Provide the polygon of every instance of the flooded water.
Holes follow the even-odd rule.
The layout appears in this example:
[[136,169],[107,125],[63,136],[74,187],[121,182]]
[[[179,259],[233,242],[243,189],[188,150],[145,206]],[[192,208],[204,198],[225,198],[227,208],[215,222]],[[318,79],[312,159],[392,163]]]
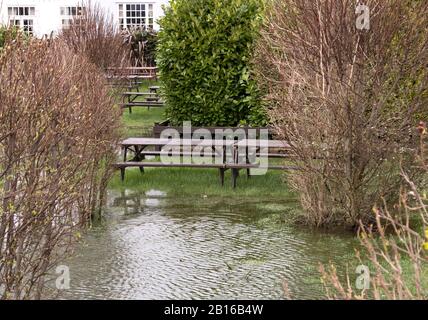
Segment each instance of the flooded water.
[[110,201],[103,221],[84,236],[84,242],[78,249],[74,258],[69,263],[71,274],[71,289],[64,292],[63,298],[84,299],[284,299],[283,285],[285,281],[294,299],[318,299],[323,297],[318,270],[319,263],[335,262],[344,267],[348,261],[351,265],[356,240],[349,235],[320,233],[296,226],[290,222],[289,216],[296,206],[292,200],[273,199],[199,198],[172,198],[159,191],[139,192],[128,191],[124,192],[110,192]]

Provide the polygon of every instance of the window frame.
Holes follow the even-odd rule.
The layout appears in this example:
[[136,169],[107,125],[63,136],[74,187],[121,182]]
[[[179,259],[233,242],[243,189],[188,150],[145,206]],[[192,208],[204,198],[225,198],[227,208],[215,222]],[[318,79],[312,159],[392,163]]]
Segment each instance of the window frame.
[[118,3],[117,11],[118,15],[118,23],[121,30],[140,28],[145,28],[143,29],[149,30],[154,28],[154,2],[131,2],[124,2],[122,3]]
[[11,5],[7,7],[8,21],[10,25],[16,26],[20,28],[24,32],[29,35],[34,35],[34,30],[36,11],[36,6],[32,5]]
[[66,29],[70,27],[70,26],[76,18],[77,17],[82,16],[82,15],[86,9],[86,7],[84,6],[74,5],[76,6],[61,6],[60,9],[60,13],[61,25],[62,29]]

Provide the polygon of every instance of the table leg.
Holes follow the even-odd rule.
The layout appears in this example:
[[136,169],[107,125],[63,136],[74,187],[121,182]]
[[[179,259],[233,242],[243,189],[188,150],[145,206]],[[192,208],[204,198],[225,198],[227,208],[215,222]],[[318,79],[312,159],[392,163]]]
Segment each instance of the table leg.
[[[236,189],[237,184],[237,180],[239,173],[238,169],[233,168],[232,171],[232,185],[233,189]],[[234,164],[238,164],[238,156],[239,158],[238,149],[236,145],[234,146],[233,147],[233,156]]]
[[[125,163],[127,162],[127,158],[128,148],[129,147],[125,146],[123,148],[123,159]],[[122,167],[120,168],[121,174],[121,181],[124,182],[125,178],[126,167]]]
[[128,148],[126,145],[123,150],[124,162],[127,162],[127,156]]
[[[135,147],[135,158],[136,162],[142,162],[145,158],[145,156],[141,155],[141,152],[147,147],[145,146],[140,146],[142,147],[136,146]],[[144,173],[144,167],[141,167],[139,168],[141,173]]]
[[[247,144],[246,149],[246,163],[249,164],[250,164],[249,155],[249,148]],[[247,172],[247,179],[250,179],[251,177],[250,173],[251,173],[250,169],[248,167]]]
[[220,177],[220,181],[223,188],[224,185],[225,171],[226,170],[222,168],[220,170],[219,168]]
[[120,168],[121,174],[121,181],[124,182],[125,178],[125,170],[127,170],[123,167]]

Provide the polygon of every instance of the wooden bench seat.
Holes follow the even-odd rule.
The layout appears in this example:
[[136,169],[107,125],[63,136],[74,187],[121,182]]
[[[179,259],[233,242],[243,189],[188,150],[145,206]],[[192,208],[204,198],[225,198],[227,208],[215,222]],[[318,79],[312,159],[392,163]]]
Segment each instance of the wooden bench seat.
[[[230,169],[262,169],[264,168],[260,168],[260,166],[256,164],[236,164],[230,163],[232,164],[227,164],[226,163],[225,168]],[[292,170],[298,170],[298,168],[293,166],[273,165],[269,165],[268,168],[268,170],[285,170],[283,171]]]
[[157,93],[149,92],[124,92],[123,91],[122,96],[158,96],[158,94]]
[[[119,82],[108,82],[110,83],[105,83],[106,86],[117,88],[121,88],[131,90],[135,89],[139,87],[138,85],[134,84]],[[133,92],[134,94],[139,92]]]
[[150,86],[149,88],[150,92],[157,93],[158,90],[160,90],[160,86]]
[[129,108],[129,113],[132,113],[132,108],[137,107],[145,107],[149,109],[152,107],[154,108],[159,107],[163,107],[165,106],[164,102],[160,101],[136,101],[132,102],[127,102],[119,104],[119,106],[123,109]]
[[160,99],[162,99],[158,96],[155,96],[151,97],[146,97],[146,101],[149,102],[160,102]]
[[157,78],[157,76],[155,75],[151,75],[145,74],[147,75],[137,75],[135,76],[139,79],[146,79],[153,80],[151,79],[156,80]]
[[[142,151],[140,154],[144,156],[159,156],[163,155],[178,156],[182,156],[189,157],[194,155],[198,155],[198,153],[190,152],[173,152],[151,151]],[[257,157],[274,158],[281,159],[286,158],[290,158],[290,155],[286,154],[278,153],[267,153],[269,154],[263,153],[261,154],[259,153],[256,154]],[[204,152],[200,154],[202,158],[202,155],[206,157],[214,157],[219,156],[219,154],[212,152],[214,153],[208,152]]]
[[[127,168],[139,168],[142,173],[144,172],[144,168],[189,168],[212,169],[219,169],[220,179],[222,186],[224,185],[224,175],[226,170],[232,170],[232,182],[233,188],[236,188],[237,183],[237,179],[239,175],[239,170],[246,169],[248,178],[250,175],[250,169],[260,169],[260,166],[255,164],[235,164],[231,163],[221,164],[217,164],[213,163],[209,164],[180,163],[173,163],[151,162],[121,162],[114,164],[114,168],[120,169],[121,173],[121,180],[124,181],[125,179],[125,173]],[[284,170],[282,171],[298,170],[298,168],[293,166],[269,165],[268,170]]]
[[[288,154],[290,146],[286,141],[276,140],[257,140],[253,139],[237,140],[210,140],[154,138],[129,138],[121,142],[123,154],[123,162],[116,163],[115,167],[121,170],[122,181],[125,177],[125,173],[126,169],[131,167],[138,168],[144,173],[144,168],[150,167],[167,168],[212,168],[219,169],[222,186],[224,182],[225,171],[231,170],[233,186],[235,189],[240,170],[246,170],[248,178],[261,172],[252,171],[252,169],[281,170],[298,170],[297,167],[282,165],[271,165],[264,167],[253,162],[254,151],[257,151],[256,155],[265,160],[272,158],[285,158],[293,156]],[[144,161],[148,155],[153,156],[160,156],[164,155],[172,157],[176,156],[181,158],[185,157],[200,156],[197,162],[203,163],[185,163],[149,162]],[[174,147],[169,150],[165,150],[157,149],[152,151],[145,148],[162,148],[166,146]],[[128,151],[134,153],[134,158],[128,162]],[[227,157],[228,148],[230,148],[232,160]],[[192,149],[196,147],[204,147],[204,150]],[[212,157],[219,159],[212,164]],[[219,152],[218,146],[221,146],[221,152]],[[211,161],[204,161],[204,158],[211,160]],[[181,149],[185,147],[191,149]]]
[[162,107],[164,106],[164,102],[160,101],[136,101],[132,102],[129,102],[121,103],[121,106],[128,107],[130,106],[135,107],[143,106],[146,107],[148,106],[153,107],[159,106]]
[[144,168],[190,168],[213,169],[219,169],[220,173],[220,180],[222,185],[224,185],[224,173],[226,169],[224,164],[193,164],[179,163],[181,164],[154,162],[121,162],[114,164],[114,168],[120,169],[121,173],[121,180],[124,181],[125,179],[125,170],[128,168],[140,168],[140,172],[144,172]]
[[223,169],[227,166],[224,164],[195,164],[189,163],[191,164],[181,163],[172,163],[152,162],[120,162],[113,165],[117,168],[139,168],[143,167],[154,168],[158,168],[162,167],[167,168],[210,168]]
[[[159,156],[163,155],[168,156],[187,157],[192,157],[190,156],[198,155],[197,153],[189,152],[173,152],[153,151],[143,151],[139,153],[141,154],[139,155],[146,156]],[[216,153],[212,152],[206,152],[202,154],[206,157],[220,157],[220,155]],[[201,153],[201,157],[203,157],[202,155]]]

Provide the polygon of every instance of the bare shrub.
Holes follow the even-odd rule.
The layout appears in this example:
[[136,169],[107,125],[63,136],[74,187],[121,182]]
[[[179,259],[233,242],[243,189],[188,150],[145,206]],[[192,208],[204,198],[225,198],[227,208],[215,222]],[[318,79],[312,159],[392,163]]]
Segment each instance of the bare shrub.
[[264,29],[258,45],[256,61],[260,82],[268,94],[267,98],[272,102],[271,119],[280,137],[290,141],[301,171],[290,175],[291,185],[300,192],[302,205],[306,212],[305,221],[316,226],[339,224],[357,228],[360,220],[365,224],[375,223],[371,212],[372,206],[382,198],[389,203],[398,192],[401,181],[399,161],[410,162],[414,159],[407,152],[415,146],[417,139],[412,129],[418,120],[428,115],[428,75],[426,67],[428,63],[428,34],[426,30],[428,5],[427,1],[377,0],[364,1],[371,8],[370,30],[358,30],[356,26],[356,0],[342,0],[309,1],[301,0],[272,0],[268,6]]
[[103,76],[94,65],[85,58],[74,54],[60,41],[49,41],[31,40],[24,42],[19,37],[16,41],[7,43],[0,57],[0,200],[0,281],[6,291],[0,293],[0,299],[24,299],[41,298],[46,287],[47,275],[69,253],[79,236],[79,231],[88,225],[95,208],[100,205],[110,171],[106,170],[114,156],[120,121],[120,112],[114,108],[114,103],[103,83]]
[[91,1],[83,1],[81,5],[82,9],[79,15],[75,16],[70,26],[62,30],[59,36],[76,54],[80,54],[88,58],[90,62],[97,66],[104,71],[110,68],[117,68],[129,65],[129,48],[120,32],[113,22],[113,18],[105,13],[99,4],[92,5]]
[[132,66],[137,67],[155,67],[156,63],[157,34],[157,32],[153,30],[147,30],[138,28],[131,30],[127,29],[122,31],[122,35],[124,38],[126,43],[129,47],[129,58]]
[[[343,282],[338,275],[334,266],[325,267],[321,266],[322,279],[326,289],[327,297],[331,299],[386,299],[393,300],[428,299],[428,283],[426,277],[428,270],[428,257],[424,248],[424,243],[428,241],[423,235],[423,229],[428,230],[428,210],[426,194],[412,182],[404,169],[402,175],[407,184],[402,188],[399,204],[390,210],[386,204],[379,208],[374,208],[374,214],[376,218],[375,233],[372,228],[361,225],[360,239],[364,250],[364,256],[358,256],[361,263],[371,266],[370,289],[359,291],[353,286],[349,280]],[[422,128],[422,142],[418,162],[423,170],[428,174],[428,167],[424,142],[428,136],[425,124]],[[415,228],[415,220],[422,225]]]

